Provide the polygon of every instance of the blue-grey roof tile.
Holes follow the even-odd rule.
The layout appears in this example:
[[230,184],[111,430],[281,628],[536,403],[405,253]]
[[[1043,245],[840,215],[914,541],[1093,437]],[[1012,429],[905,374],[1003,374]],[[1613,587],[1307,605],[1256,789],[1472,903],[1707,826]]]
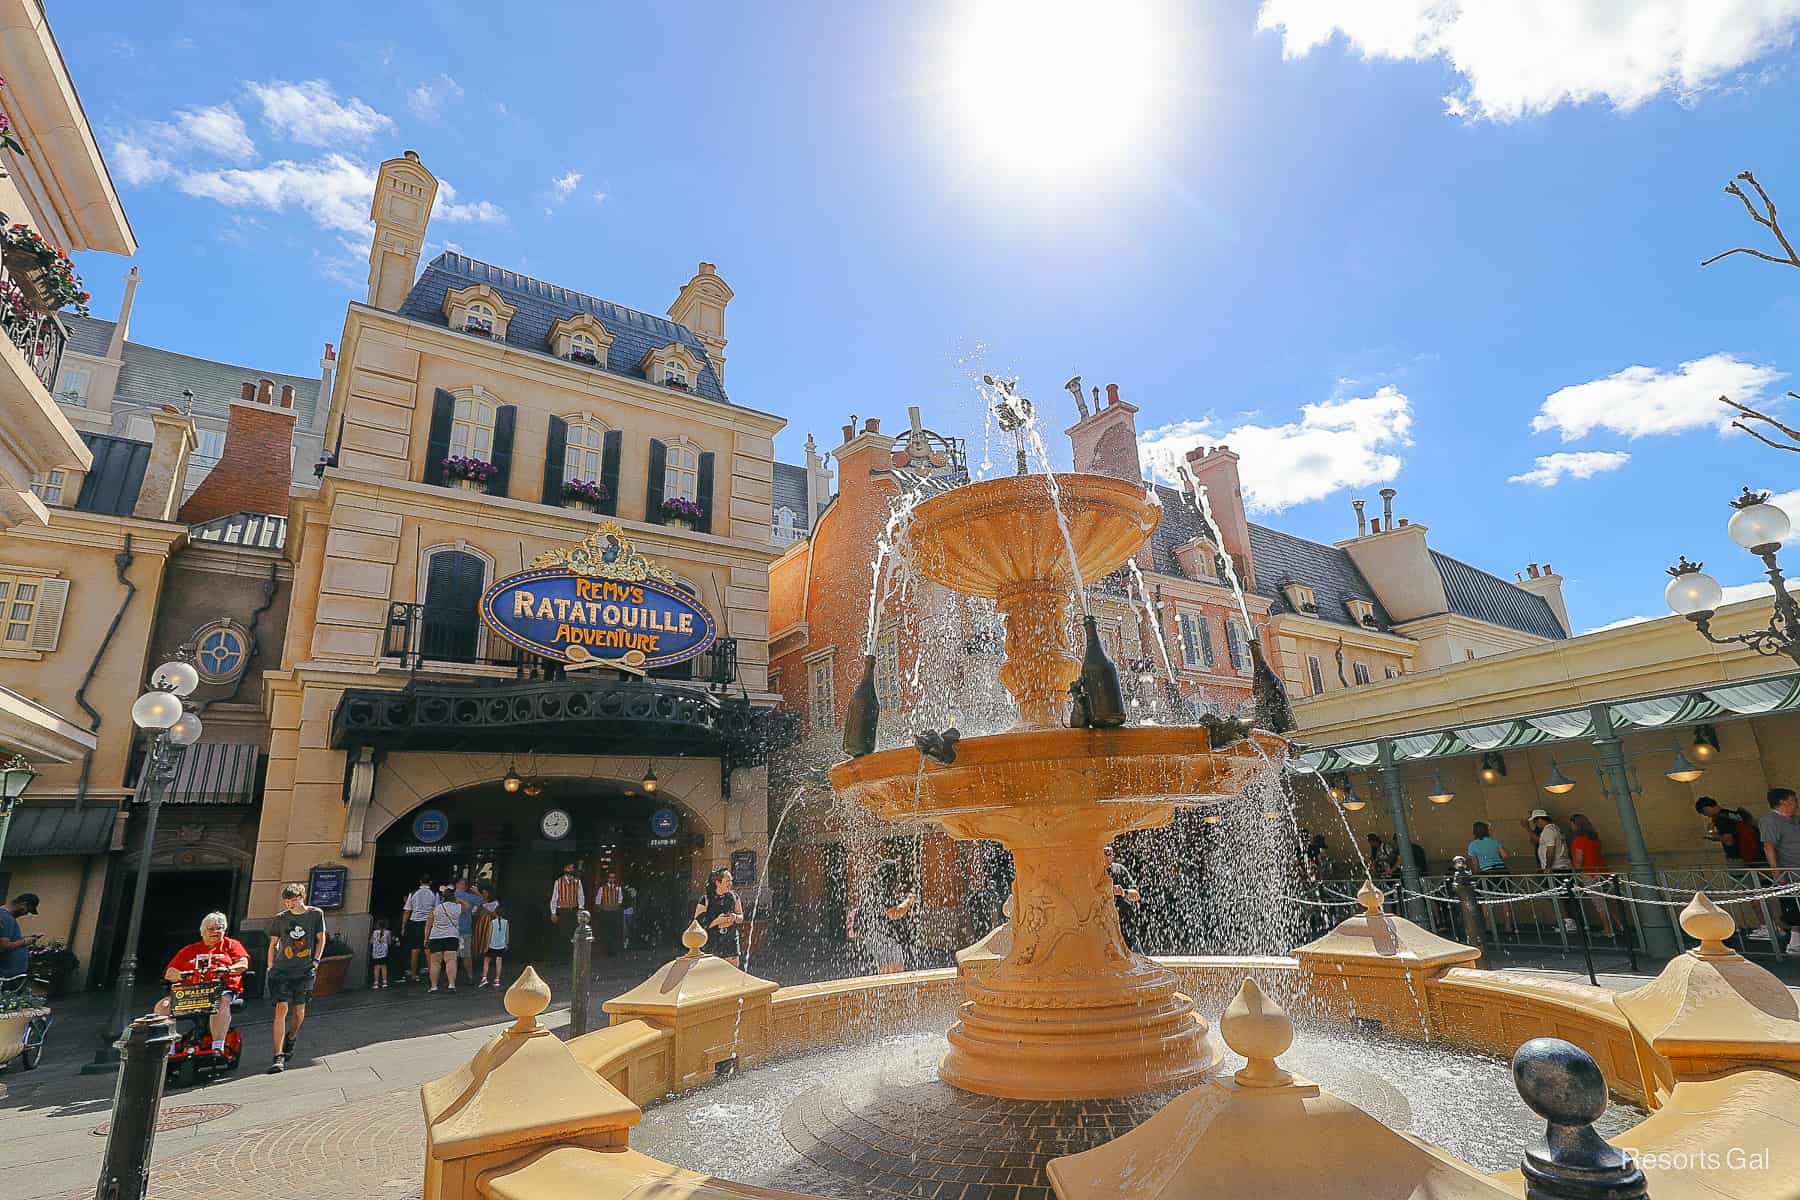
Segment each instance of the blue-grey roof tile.
[[1349,600],[1367,600],[1374,605],[1375,628],[1388,631],[1392,622],[1373,589],[1346,551],[1257,524],[1248,525],[1255,576],[1255,592],[1271,600],[1271,614],[1294,611],[1281,590],[1284,584],[1299,583],[1311,587],[1318,612],[1314,615],[1329,623],[1358,627],[1345,604]]
[[443,305],[448,290],[485,282],[518,309],[507,328],[506,345],[551,357],[548,334],[555,321],[585,312],[593,314],[614,338],[607,354],[606,371],[642,380],[641,359],[651,350],[680,342],[705,364],[695,384],[694,394],[721,403],[729,403],[700,338],[681,324],[447,251],[427,264],[398,312],[404,317],[447,328]]
[[807,474],[805,466],[775,462],[772,489],[772,513],[786,507],[795,514],[795,528],[800,531],[811,530],[813,514],[806,512]]
[[1431,551],[1432,557],[1443,582],[1451,611],[1459,615],[1553,640],[1560,640],[1567,636],[1547,600],[1516,585],[1442,553]]
[[82,431],[80,435],[92,454],[92,466],[84,477],[81,489],[73,507],[80,510],[113,515],[129,516],[135,508],[151,449],[150,443],[104,434]]
[[[115,401],[152,410],[164,405],[183,406],[185,389],[194,392],[193,413],[197,416],[227,419],[230,402],[241,399],[243,383],[269,379],[278,398],[284,384],[295,388],[295,413],[299,428],[309,428],[319,399],[321,379],[266,372],[249,367],[213,361],[128,341],[124,345]],[[115,322],[64,314],[60,316],[70,331],[70,348],[98,357],[105,357]]]

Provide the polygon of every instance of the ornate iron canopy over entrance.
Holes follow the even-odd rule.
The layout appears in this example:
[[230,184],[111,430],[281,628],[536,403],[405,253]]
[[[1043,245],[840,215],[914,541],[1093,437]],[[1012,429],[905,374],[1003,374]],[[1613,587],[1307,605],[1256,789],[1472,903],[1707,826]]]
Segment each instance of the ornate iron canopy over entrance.
[[336,749],[505,751],[527,745],[547,752],[618,753],[720,757],[730,766],[754,766],[795,739],[796,717],[674,683],[584,678],[549,681],[447,682],[416,680],[401,690],[351,689],[345,692],[334,715],[331,746]]

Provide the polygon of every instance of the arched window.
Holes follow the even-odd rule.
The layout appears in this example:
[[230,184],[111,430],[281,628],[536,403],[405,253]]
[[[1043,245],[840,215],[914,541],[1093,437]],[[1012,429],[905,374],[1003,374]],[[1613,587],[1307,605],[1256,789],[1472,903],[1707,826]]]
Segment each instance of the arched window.
[[478,397],[459,397],[456,402],[449,446],[449,457],[468,457],[491,463],[496,412],[496,407],[491,401]]
[[681,387],[686,387],[688,382],[686,369],[679,359],[671,357],[664,360],[663,375],[663,382],[667,385]]
[[576,331],[570,335],[570,345],[569,360],[597,365],[599,361],[598,352],[598,344],[592,335],[586,332]]
[[472,302],[467,307],[464,325],[465,332],[491,337],[494,331],[495,312],[491,306],[482,302]]
[[783,506],[774,512],[773,541],[775,545],[787,545],[797,540],[798,532],[796,527],[797,515],[794,510]]
[[485,585],[486,562],[475,554],[459,550],[438,550],[430,554],[427,566],[423,609],[420,621],[418,650],[422,658],[443,661],[472,661],[478,656],[480,639],[479,601]]
[[682,442],[672,442],[667,445],[664,487],[664,499],[679,497],[691,501],[697,500],[699,452],[692,446]]
[[564,458],[563,481],[568,482],[598,482],[601,478],[604,429],[596,423],[587,421],[572,421],[567,424]]

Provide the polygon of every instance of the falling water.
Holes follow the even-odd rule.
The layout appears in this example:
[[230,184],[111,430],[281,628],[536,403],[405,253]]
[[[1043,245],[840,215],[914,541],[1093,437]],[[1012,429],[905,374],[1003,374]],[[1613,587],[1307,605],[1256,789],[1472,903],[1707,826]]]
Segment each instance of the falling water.
[[1219,551],[1229,586],[1236,602],[1247,634],[1253,634],[1254,628],[1248,612],[1245,593],[1237,574],[1233,557],[1226,548],[1222,533],[1210,506],[1207,488],[1191,479],[1185,470],[1181,470],[1181,478],[1192,486],[1192,502]]
[[1176,683],[1178,677],[1166,642],[1160,616],[1149,593],[1139,566],[1134,557],[1127,560],[1130,576],[1134,583],[1142,604],[1170,684]]
[[1014,403],[1009,387],[982,384],[983,393],[991,409],[999,405],[1021,422],[1020,429],[1035,452],[1046,483],[1058,528],[1063,540],[1074,585],[1074,593],[1084,618],[1091,612],[1086,588],[1061,500],[1061,493],[1050,455],[1039,433],[1035,410],[1027,405]]
[[885,528],[878,541],[872,567],[872,578],[863,643],[863,652],[865,656],[875,653],[879,627],[878,618],[885,568],[891,564],[895,546],[910,523],[913,511],[923,494],[922,488],[915,487],[901,493],[893,503]]

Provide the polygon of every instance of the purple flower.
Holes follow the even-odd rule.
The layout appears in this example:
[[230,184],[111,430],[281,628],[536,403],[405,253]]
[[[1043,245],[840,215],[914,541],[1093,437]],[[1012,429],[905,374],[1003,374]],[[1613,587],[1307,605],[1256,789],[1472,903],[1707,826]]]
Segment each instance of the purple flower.
[[597,505],[605,503],[610,497],[610,492],[603,484],[593,481],[567,480],[562,484],[562,495],[567,499],[579,499],[586,500]]
[[481,459],[465,456],[451,456],[441,460],[447,479],[464,479],[481,483],[487,483],[497,474],[497,470],[493,464]]
[[661,505],[661,513],[666,518],[677,518],[699,523],[703,516],[703,511],[700,505],[694,501],[680,497],[672,497],[664,500]]

